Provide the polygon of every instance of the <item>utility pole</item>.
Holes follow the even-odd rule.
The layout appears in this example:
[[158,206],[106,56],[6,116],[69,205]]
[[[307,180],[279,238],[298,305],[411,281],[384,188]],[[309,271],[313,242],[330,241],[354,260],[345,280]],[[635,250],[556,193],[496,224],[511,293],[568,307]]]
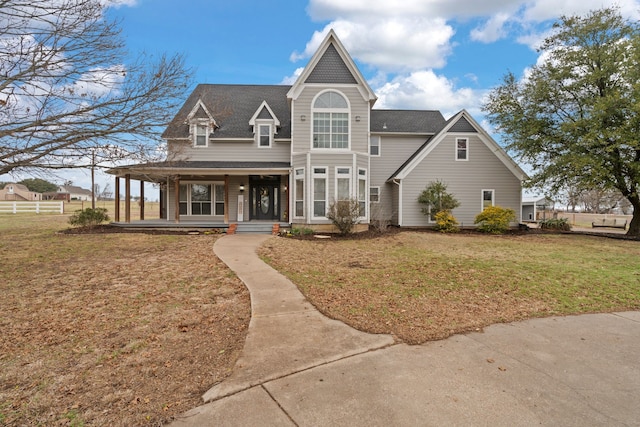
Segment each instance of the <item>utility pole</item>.
[[92,186],[91,190],[92,198],[92,209],[95,210],[95,198],[96,200],[95,193],[95,147],[92,151],[91,173],[91,182]]

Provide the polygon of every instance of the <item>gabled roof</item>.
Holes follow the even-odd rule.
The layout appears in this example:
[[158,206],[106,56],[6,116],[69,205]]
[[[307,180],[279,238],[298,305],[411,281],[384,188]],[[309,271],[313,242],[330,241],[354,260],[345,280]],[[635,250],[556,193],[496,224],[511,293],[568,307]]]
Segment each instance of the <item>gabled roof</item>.
[[[293,99],[297,98],[305,84],[313,84],[326,83],[334,85],[345,84],[357,84],[360,91],[364,99],[369,101],[372,106],[377,99],[377,97],[364,78],[355,64],[353,60],[344,47],[333,29],[331,29],[298,78],[287,94],[288,98]],[[336,70],[340,72],[335,73]]]
[[63,191],[58,191],[60,192],[72,194],[81,194],[90,195],[92,194],[91,190],[85,189],[81,187],[72,185],[62,185],[58,187]]
[[429,134],[435,134],[445,126],[446,122],[440,111],[426,110],[392,110],[372,109],[370,117],[371,118],[370,129],[371,133],[396,133]]
[[281,128],[278,132],[277,139],[291,139],[291,116],[289,104],[286,95],[291,86],[273,85],[237,85],[199,84],[194,90],[161,136],[166,139],[189,139],[189,129],[188,116],[200,100],[219,127],[210,137],[214,139],[235,138],[245,138],[250,139],[254,137],[253,130],[249,122],[263,103],[267,103],[272,114],[279,119]]
[[274,120],[274,124],[278,127],[280,126],[280,122],[277,116],[269,106],[268,101],[263,101],[249,121],[249,125],[254,126],[257,119],[270,119]]
[[[435,135],[427,140],[388,180],[399,179],[404,179],[415,167],[421,163],[424,159],[444,138],[449,132],[460,132],[459,128],[465,128],[465,132],[477,132],[480,139],[484,144],[488,146],[500,161],[521,181],[527,178],[527,174],[515,163],[497,143],[475,120],[466,110],[462,110],[447,121],[445,126]],[[468,129],[470,125],[473,129]]]

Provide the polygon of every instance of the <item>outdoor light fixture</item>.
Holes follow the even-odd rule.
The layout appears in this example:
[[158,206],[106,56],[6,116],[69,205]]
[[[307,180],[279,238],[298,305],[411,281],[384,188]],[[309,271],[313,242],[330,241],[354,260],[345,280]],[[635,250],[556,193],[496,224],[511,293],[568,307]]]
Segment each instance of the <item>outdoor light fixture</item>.
[[355,120],[356,122],[360,122],[360,116],[355,116]]
[[240,192],[243,192],[245,188],[243,183],[241,183],[239,189]]
[[300,117],[302,122],[303,120],[303,123],[306,119],[306,115],[301,115]]

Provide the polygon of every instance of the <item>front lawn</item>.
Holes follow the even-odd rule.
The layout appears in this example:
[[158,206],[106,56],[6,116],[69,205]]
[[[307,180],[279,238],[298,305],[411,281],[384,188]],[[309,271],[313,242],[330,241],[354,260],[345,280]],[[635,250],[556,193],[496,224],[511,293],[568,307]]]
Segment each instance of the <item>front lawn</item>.
[[360,330],[378,333],[390,333],[409,343],[418,343],[443,338],[456,333],[479,329],[490,324],[543,316],[640,309],[640,242],[577,235],[539,234],[511,236],[488,236],[473,234],[446,235],[430,232],[402,232],[371,239],[298,240],[282,238],[268,241],[261,251],[261,256],[275,268],[290,278],[319,310]]
[[68,228],[66,215],[0,215],[0,425],[138,426],[163,424],[177,415],[202,403],[201,394],[229,375],[243,346],[250,318],[249,294],[245,287],[213,253],[212,246],[217,236],[197,235],[99,234],[60,234],[55,232]]

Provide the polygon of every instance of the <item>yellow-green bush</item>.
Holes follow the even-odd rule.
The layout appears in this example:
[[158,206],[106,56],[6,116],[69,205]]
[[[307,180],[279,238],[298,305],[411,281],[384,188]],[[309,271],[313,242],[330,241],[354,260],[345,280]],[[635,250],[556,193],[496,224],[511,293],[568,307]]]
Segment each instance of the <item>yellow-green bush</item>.
[[479,214],[475,217],[474,224],[478,224],[478,231],[494,234],[504,234],[509,228],[510,221],[515,221],[515,212],[511,209],[498,206],[490,206],[486,208]]
[[444,210],[439,212],[435,216],[436,225],[434,228],[439,231],[445,233],[454,233],[459,231],[458,223],[455,217],[448,210]]

